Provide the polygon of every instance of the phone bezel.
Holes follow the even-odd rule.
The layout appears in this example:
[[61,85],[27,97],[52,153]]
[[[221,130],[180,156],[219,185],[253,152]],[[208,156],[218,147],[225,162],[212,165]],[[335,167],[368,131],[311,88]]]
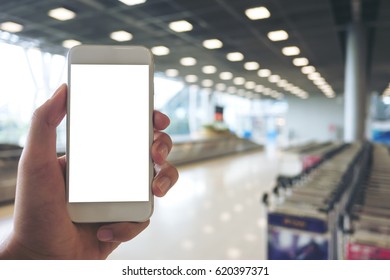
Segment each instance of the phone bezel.
[[[102,64],[149,65],[149,151],[153,141],[153,84],[154,66],[152,53],[146,48],[141,46],[80,45],[70,49],[67,59],[68,63],[68,80],[67,115],[67,171],[71,163],[72,157],[69,152],[70,134],[71,77],[71,64]],[[72,221],[85,223],[90,222],[140,222],[148,220],[153,212],[153,202],[152,183],[154,175],[154,168],[152,160],[150,155],[149,164],[149,201],[143,202],[91,202],[79,203],[69,202],[69,173],[66,174],[66,201],[69,214]]]

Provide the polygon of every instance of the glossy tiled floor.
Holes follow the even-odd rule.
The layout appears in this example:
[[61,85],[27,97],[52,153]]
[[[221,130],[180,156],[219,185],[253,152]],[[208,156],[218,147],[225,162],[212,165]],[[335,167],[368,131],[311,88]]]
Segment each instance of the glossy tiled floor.
[[[212,160],[179,167],[180,179],[173,189],[163,198],[155,200],[155,212],[151,220],[150,226],[140,235],[134,239],[121,245],[109,258],[114,259],[265,259],[266,236],[265,231],[265,210],[259,201],[262,193],[273,187],[278,167],[278,162],[275,154],[257,151]],[[12,224],[12,206],[0,207],[0,240],[4,237],[11,228]]]

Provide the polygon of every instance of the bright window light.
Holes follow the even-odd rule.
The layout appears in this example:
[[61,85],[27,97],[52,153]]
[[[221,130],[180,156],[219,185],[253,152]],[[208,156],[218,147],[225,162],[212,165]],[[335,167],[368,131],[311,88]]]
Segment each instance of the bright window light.
[[259,69],[260,66],[259,63],[252,61],[251,62],[247,62],[244,64],[244,68],[249,71],[255,70]]
[[245,10],[245,13],[248,18],[252,20],[257,20],[262,19],[269,18],[271,15],[269,11],[266,7],[256,7]]
[[244,55],[242,53],[238,52],[232,52],[227,54],[227,59],[230,61],[234,62],[238,61],[242,61],[244,59]]
[[217,39],[210,39],[203,41],[203,46],[208,49],[217,49],[222,48],[223,44],[222,41],[221,41]]
[[300,58],[294,58],[293,60],[293,64],[298,67],[305,66],[307,66],[309,63],[308,59],[303,57],[298,57]]
[[182,64],[184,66],[192,66],[196,65],[197,61],[195,58],[191,57],[185,57],[180,59],[180,64]]
[[198,77],[195,75],[188,75],[185,77],[185,81],[189,83],[194,83],[198,81]]
[[390,96],[383,96],[382,99],[383,103],[387,105],[390,105]]
[[233,83],[236,85],[244,85],[245,83],[245,79],[242,77],[236,77],[233,79]]
[[304,74],[309,74],[315,72],[316,70],[314,66],[304,66],[306,67],[302,67],[301,72]]
[[23,25],[19,24],[15,22],[7,21],[9,22],[6,22],[0,23],[0,29],[8,32],[15,33],[19,32],[23,30]]
[[185,20],[181,20],[179,21],[172,22],[169,24],[169,28],[174,31],[177,32],[184,32],[191,31],[193,28],[192,24]]
[[76,40],[70,39],[63,41],[62,46],[69,49],[73,47],[81,44],[81,42]]
[[221,80],[231,80],[233,78],[233,74],[230,72],[221,72],[219,76]]
[[74,18],[77,15],[72,11],[62,7],[54,9],[53,9],[48,12],[48,15],[53,18],[62,21],[66,21]]
[[120,30],[118,31],[113,32],[110,34],[110,38],[114,40],[119,42],[123,42],[132,40],[133,36],[132,34],[128,32],[123,30]]
[[175,77],[177,77],[179,75],[179,71],[176,69],[168,69],[165,71],[165,75],[172,78]]
[[287,46],[289,47],[285,47],[282,49],[282,53],[286,56],[292,56],[299,55],[300,53],[300,49],[298,47],[294,46]]
[[156,46],[151,49],[151,50],[154,55],[159,56],[164,56],[169,54],[170,52],[169,48],[168,48],[164,46]]
[[284,30],[278,30],[276,31],[272,31],[267,34],[268,38],[272,41],[280,41],[287,40],[289,36],[288,37],[288,33]]
[[202,72],[205,74],[213,74],[217,72],[217,68],[215,66],[211,65],[207,65],[202,67]]
[[126,5],[131,6],[141,4],[146,2],[146,0],[118,0],[121,2],[125,4]]
[[260,69],[257,74],[258,74],[259,77],[265,78],[270,76],[271,75],[271,71],[268,69]]

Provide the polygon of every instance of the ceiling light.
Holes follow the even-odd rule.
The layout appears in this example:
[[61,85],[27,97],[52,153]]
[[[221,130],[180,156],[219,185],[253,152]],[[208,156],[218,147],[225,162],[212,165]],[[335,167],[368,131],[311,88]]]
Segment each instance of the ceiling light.
[[195,58],[191,57],[185,57],[181,59],[180,58],[180,63],[184,66],[192,66],[196,65],[197,62]]
[[299,55],[300,53],[300,49],[298,47],[294,46],[288,46],[290,47],[285,47],[282,49],[282,53],[286,56],[292,56]]
[[165,71],[165,75],[169,77],[177,77],[179,75],[179,71],[176,69],[168,69]]
[[262,85],[256,85],[255,90],[254,88],[255,92],[259,93],[263,92],[264,88],[264,86]]
[[320,73],[316,72],[314,72],[309,74],[308,75],[308,79],[311,80],[315,80],[321,78],[321,77]]
[[212,87],[214,83],[213,80],[209,79],[206,79],[202,81],[202,86],[205,87]]
[[170,52],[169,48],[168,48],[164,46],[156,46],[151,49],[151,50],[154,55],[159,56],[164,56],[169,54]]
[[177,32],[184,32],[191,31],[193,28],[192,24],[185,20],[181,20],[179,21],[172,22],[169,24],[169,28],[174,31]]
[[208,49],[217,49],[222,48],[223,44],[220,40],[216,39],[209,39],[204,41],[203,42],[203,46]]
[[265,78],[270,76],[271,75],[271,71],[268,69],[260,69],[257,73],[259,77]]
[[280,77],[279,75],[272,75],[268,77],[269,82],[274,83],[275,83],[279,82],[281,78]]
[[237,91],[236,87],[232,86],[230,86],[227,88],[227,92],[231,94],[235,94]]
[[13,22],[9,21],[7,22],[0,23],[0,29],[9,32],[14,33],[19,32],[23,30],[23,25]]
[[234,62],[238,61],[242,61],[244,58],[243,54],[239,52],[232,52],[227,54],[227,59],[230,61]]
[[299,67],[301,66],[305,66],[309,64],[309,63],[308,59],[303,57],[298,57],[300,58],[295,58],[293,59],[293,63],[294,65]]
[[260,66],[259,63],[253,61],[251,62],[247,62],[244,64],[244,68],[249,71],[255,70],[259,69]]
[[233,74],[230,72],[221,72],[219,76],[221,80],[231,80],[233,78]]
[[62,46],[69,49],[73,47],[81,44],[81,42],[76,40],[71,39],[63,41]]
[[237,77],[233,79],[233,83],[236,85],[244,85],[245,81],[246,80],[242,77]]
[[59,8],[53,9],[48,12],[48,15],[53,18],[62,21],[64,21],[72,19],[77,15],[72,11],[68,9],[61,7]]
[[256,83],[252,81],[247,81],[245,84],[245,88],[249,90],[255,89],[256,85]]
[[281,80],[277,82],[277,86],[280,87],[284,88],[288,83],[287,80],[283,80],[285,79]]
[[308,74],[312,73],[316,71],[315,67],[311,66],[304,66],[306,67],[302,67],[301,72],[304,74]]
[[270,14],[269,10],[265,7],[255,7],[246,10],[245,13],[248,18],[252,20],[257,20],[262,19],[269,18],[271,14]]
[[270,95],[272,91],[270,88],[264,88],[263,90],[263,94],[266,95]]
[[202,67],[202,72],[206,74],[212,74],[216,73],[217,69],[215,66],[211,65],[207,65]]
[[132,40],[133,36],[132,34],[128,32],[123,30],[120,30],[118,31],[113,32],[110,34],[110,38],[114,40],[119,42],[123,42]]
[[221,92],[226,90],[226,85],[222,83],[218,83],[217,85],[216,83],[216,90],[221,91]]
[[278,30],[276,31],[272,31],[267,34],[268,38],[272,41],[280,41],[287,40],[289,36],[288,37],[288,33],[284,30]]
[[141,4],[146,2],[146,0],[118,0],[121,2],[129,6],[131,6]]
[[188,75],[185,77],[185,81],[189,83],[194,83],[198,81],[198,77],[195,75]]

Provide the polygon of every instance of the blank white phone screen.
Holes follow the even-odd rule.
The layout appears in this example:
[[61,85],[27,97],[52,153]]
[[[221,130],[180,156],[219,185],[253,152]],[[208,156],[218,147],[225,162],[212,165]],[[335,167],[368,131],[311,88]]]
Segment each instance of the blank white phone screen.
[[149,160],[150,156],[149,145],[149,65],[112,65],[90,64],[72,64],[70,74],[69,141],[68,145],[69,159],[69,202],[106,202],[149,201]]

